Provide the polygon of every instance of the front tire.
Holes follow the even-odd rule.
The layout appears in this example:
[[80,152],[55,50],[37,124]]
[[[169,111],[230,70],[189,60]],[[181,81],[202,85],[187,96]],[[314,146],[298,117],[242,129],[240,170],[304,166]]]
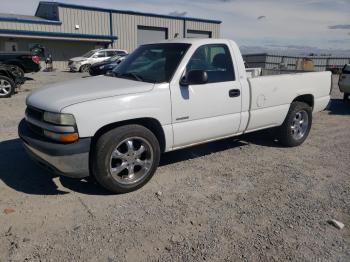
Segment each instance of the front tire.
[[140,125],[127,125],[116,128],[105,133],[97,140],[95,148],[92,158],[92,173],[97,182],[103,187],[112,192],[117,193],[125,193],[133,191],[140,188],[148,182],[154,174],[158,166],[160,157],[160,148],[158,140],[150,130]]
[[7,77],[0,75],[0,98],[7,98],[12,96],[15,90],[15,84],[13,80]]
[[281,127],[279,129],[279,138],[281,144],[288,147],[293,147],[301,145],[305,141],[309,134],[312,124],[312,108],[308,104],[301,102],[296,101],[291,104],[289,111],[285,120]]
[[89,72],[90,66],[90,64],[85,64],[81,66],[79,70],[81,72]]

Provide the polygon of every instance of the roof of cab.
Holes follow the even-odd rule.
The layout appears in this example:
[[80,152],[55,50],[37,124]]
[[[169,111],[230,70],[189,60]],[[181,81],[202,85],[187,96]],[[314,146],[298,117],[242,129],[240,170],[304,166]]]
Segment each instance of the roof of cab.
[[237,45],[234,41],[229,39],[211,38],[174,38],[176,39],[165,40],[152,42],[148,44],[170,43],[180,43],[196,45],[214,44],[227,43],[225,44],[231,43],[229,44]]

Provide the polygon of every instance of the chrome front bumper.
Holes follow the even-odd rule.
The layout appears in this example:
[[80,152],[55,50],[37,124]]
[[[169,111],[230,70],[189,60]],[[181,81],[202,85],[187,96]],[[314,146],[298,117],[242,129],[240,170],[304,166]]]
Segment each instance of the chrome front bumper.
[[76,142],[67,144],[63,144],[50,141],[34,133],[27,125],[26,121],[22,120],[19,126],[18,131],[20,137],[23,141],[24,147],[30,157],[41,166],[54,173],[68,177],[81,178],[89,176],[89,154],[91,138],[86,138],[80,139]]

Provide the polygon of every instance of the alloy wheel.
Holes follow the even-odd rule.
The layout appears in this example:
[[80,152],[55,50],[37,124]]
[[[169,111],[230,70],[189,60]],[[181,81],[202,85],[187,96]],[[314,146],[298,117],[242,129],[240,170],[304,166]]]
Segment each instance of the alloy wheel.
[[147,175],[151,168],[153,162],[154,154],[153,150],[149,142],[143,138],[139,137],[130,137],[120,142],[114,149],[111,155],[110,160],[110,172],[113,178],[118,182],[124,184],[131,184],[135,183],[139,181]]
[[297,112],[294,117],[292,121],[291,129],[292,135],[296,140],[302,139],[305,135],[308,129],[309,121],[307,112],[304,110],[300,110],[302,111]]
[[8,95],[11,91],[12,87],[11,88],[11,83],[8,81],[4,79],[0,79],[0,96],[4,96]]

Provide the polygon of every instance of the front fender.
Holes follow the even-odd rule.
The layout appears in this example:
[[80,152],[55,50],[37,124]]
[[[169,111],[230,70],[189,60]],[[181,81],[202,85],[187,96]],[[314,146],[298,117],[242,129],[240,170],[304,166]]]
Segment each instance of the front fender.
[[166,133],[172,132],[171,125],[171,104],[169,88],[168,84],[158,84],[152,91],[141,93],[92,100],[71,105],[64,108],[61,112],[73,114],[76,120],[78,131],[80,137],[93,137],[100,128],[118,122],[142,118],[152,118],[157,120],[165,130],[163,131]]

